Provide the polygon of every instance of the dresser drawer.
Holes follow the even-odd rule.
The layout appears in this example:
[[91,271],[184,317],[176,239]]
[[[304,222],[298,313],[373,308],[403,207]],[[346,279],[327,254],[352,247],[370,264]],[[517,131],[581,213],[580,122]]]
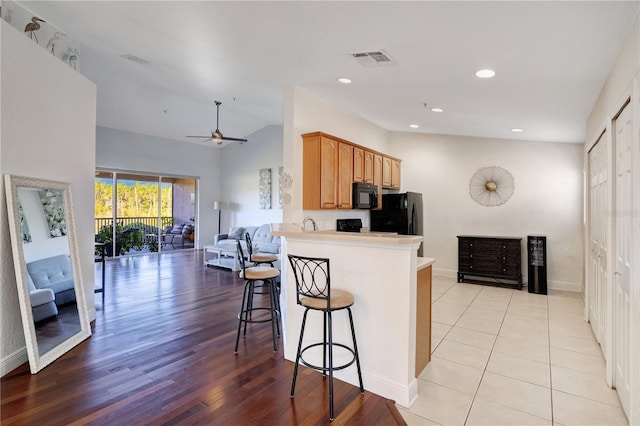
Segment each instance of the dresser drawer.
[[513,281],[518,288],[522,287],[521,265],[521,239],[509,237],[458,236],[458,282],[463,282],[466,275],[473,277],[474,281],[479,277],[486,278],[494,278],[497,283],[503,284],[505,279]]

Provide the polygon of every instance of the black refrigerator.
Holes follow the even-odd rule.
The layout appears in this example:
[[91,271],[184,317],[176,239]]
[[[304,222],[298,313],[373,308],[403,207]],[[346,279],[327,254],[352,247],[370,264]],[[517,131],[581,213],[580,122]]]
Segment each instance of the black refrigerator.
[[[408,192],[404,193],[382,194],[382,210],[371,210],[371,221],[370,230],[373,232],[394,232],[403,235],[423,235],[423,217],[422,194],[413,192]],[[423,252],[423,244],[421,244],[418,250],[418,256],[422,258]]]

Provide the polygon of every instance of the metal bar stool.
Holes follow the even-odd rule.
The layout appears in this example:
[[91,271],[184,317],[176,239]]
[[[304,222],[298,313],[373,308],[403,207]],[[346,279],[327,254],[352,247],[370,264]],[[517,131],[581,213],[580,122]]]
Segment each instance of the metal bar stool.
[[252,241],[249,233],[245,233],[245,237],[248,253],[249,255],[248,260],[254,264],[254,266],[258,266],[261,264],[268,264],[272,267],[274,267],[273,262],[276,262],[278,259],[277,255],[273,254],[258,253],[254,254],[253,249]]
[[[275,280],[280,274],[279,270],[275,268],[262,266],[250,267],[246,267],[246,263],[243,250],[239,241],[237,241],[237,249],[243,277],[245,281],[242,304],[238,316],[238,328],[234,352],[237,353],[242,326],[244,323],[244,329],[243,336],[246,336],[247,324],[252,323],[271,322],[273,346],[273,351],[277,352],[276,337],[276,328],[279,337],[280,331],[278,322],[278,318],[280,314],[277,308],[277,294]],[[254,307],[253,302],[254,294],[264,294],[259,292],[255,292],[256,282],[262,282],[267,290],[265,294],[269,294],[269,307]],[[268,316],[262,315],[258,315],[258,312],[263,313],[267,312]],[[258,318],[253,318],[254,311]]]
[[[350,307],[354,304],[354,296],[348,291],[337,289],[331,289],[329,258],[315,258],[292,255],[287,255],[293,270],[296,282],[297,303],[305,308],[301,329],[293,376],[290,397],[294,396],[295,387],[298,368],[300,362],[309,367],[320,371],[324,374],[329,373],[329,419],[334,420],[333,385],[333,371],[344,369],[356,362],[361,394],[364,390],[352,314]],[[307,315],[310,309],[323,312],[324,320],[324,333],[322,342],[312,344],[302,347]],[[353,342],[353,349],[341,343],[333,343],[332,312],[347,309]],[[323,362],[322,366],[312,364],[303,358],[303,353],[307,350],[321,345],[323,349]],[[353,357],[349,362],[337,366],[333,366],[333,349],[337,346],[350,352]]]

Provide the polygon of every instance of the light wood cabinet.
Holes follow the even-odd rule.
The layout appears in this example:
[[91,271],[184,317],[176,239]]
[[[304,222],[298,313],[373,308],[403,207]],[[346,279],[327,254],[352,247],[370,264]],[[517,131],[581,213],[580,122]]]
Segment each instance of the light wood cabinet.
[[416,306],[416,346],[415,369],[415,375],[417,378],[430,361],[431,353],[431,329],[432,315],[431,311],[432,295],[432,266],[429,265],[417,271]]
[[382,187],[400,189],[400,160],[377,152],[336,137],[320,132],[302,134],[303,142],[303,209],[307,210],[328,209],[352,209],[352,182],[372,183],[378,186],[378,208],[381,208],[382,194]]
[[338,160],[337,181],[338,192],[337,195],[338,199],[337,208],[342,209],[352,209],[352,189],[354,166],[354,147],[348,143],[340,142],[338,146]]
[[353,176],[353,146],[347,143],[320,133],[316,133],[308,135],[303,135],[303,208],[308,210],[346,208],[351,209],[351,200]]
[[364,151],[364,172],[363,183],[374,183],[374,158],[375,154],[370,151]]
[[353,150],[353,182],[364,182],[364,151],[362,148],[354,147]]
[[382,186],[385,188],[391,188],[391,179],[392,171],[391,158],[384,156],[383,158],[382,156],[383,165],[382,163],[383,168],[382,177]]
[[400,161],[395,159],[391,159],[391,188],[394,189],[400,189]]
[[374,154],[374,162],[373,173],[374,179],[373,183],[378,186],[378,209],[382,208],[382,192],[383,170],[383,156],[378,154]]

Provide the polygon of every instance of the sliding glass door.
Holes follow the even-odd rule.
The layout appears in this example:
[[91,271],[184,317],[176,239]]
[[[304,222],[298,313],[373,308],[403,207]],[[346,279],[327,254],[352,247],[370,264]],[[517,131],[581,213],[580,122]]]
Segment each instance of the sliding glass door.
[[100,170],[96,172],[95,191],[95,223],[96,241],[106,243],[108,256],[116,256],[155,252],[166,250],[187,249],[194,248],[195,234],[196,178],[190,178],[129,173]]

